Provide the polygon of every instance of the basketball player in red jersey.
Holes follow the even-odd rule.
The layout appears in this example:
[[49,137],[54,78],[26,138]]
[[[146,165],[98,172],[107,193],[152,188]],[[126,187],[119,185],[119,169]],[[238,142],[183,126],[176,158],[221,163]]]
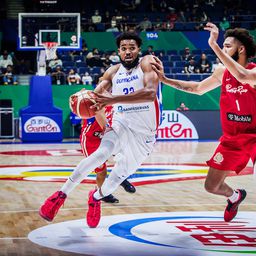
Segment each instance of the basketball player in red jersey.
[[205,182],[205,189],[212,194],[227,196],[227,205],[224,214],[224,220],[227,222],[231,221],[237,214],[239,204],[246,198],[246,192],[243,188],[234,190],[224,181],[230,171],[238,173],[244,169],[250,158],[255,165],[256,157],[256,63],[248,63],[248,59],[255,56],[255,51],[256,47],[253,38],[246,29],[238,28],[227,30],[224,37],[223,49],[221,49],[217,43],[219,32],[217,26],[212,23],[207,23],[204,29],[210,32],[210,36],[208,42],[214,52],[224,65],[223,67],[218,67],[211,76],[200,82],[186,81],[177,80],[168,78],[164,75],[163,66],[160,60],[156,58],[157,63],[150,63],[162,82],[170,86],[187,92],[201,95],[221,85],[220,111],[223,131],[223,135],[220,139],[220,143],[217,148],[211,159],[207,162],[209,169]]
[[[83,125],[80,136],[80,142],[82,149],[83,154],[87,157],[95,151],[99,147],[104,131],[106,125],[111,121],[113,109],[111,105],[105,108],[105,113],[104,111],[98,112],[95,118],[88,119]],[[107,167],[105,162],[102,165],[95,169],[96,177],[96,183],[98,187],[101,187],[107,175]],[[135,193],[136,189],[126,178],[121,184],[126,191],[130,193]],[[117,203],[120,201],[111,194],[101,200],[108,203]]]

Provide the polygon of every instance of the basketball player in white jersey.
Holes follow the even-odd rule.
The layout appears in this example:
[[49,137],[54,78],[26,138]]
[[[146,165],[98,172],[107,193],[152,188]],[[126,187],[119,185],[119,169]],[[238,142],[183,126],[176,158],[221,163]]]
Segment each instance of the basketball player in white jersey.
[[90,172],[110,158],[114,154],[116,163],[108,178],[104,182],[100,189],[89,192],[87,219],[88,227],[96,227],[100,221],[101,211],[101,203],[100,199],[114,192],[122,182],[122,181],[135,172],[152,151],[155,142],[156,132],[161,117],[160,108],[160,103],[157,96],[159,85],[158,75],[154,72],[150,63],[155,61],[153,57],[149,55],[139,58],[140,47],[142,42],[140,38],[134,33],[123,33],[116,40],[121,61],[121,63],[110,67],[105,73],[101,81],[94,91],[96,103],[93,107],[99,110],[108,105],[113,105],[114,111],[112,122],[104,134],[99,148],[89,156],[81,161],[74,170],[72,174],[62,188],[47,199],[40,209],[40,215],[45,219],[49,221],[53,220],[59,209],[63,204],[67,196]]

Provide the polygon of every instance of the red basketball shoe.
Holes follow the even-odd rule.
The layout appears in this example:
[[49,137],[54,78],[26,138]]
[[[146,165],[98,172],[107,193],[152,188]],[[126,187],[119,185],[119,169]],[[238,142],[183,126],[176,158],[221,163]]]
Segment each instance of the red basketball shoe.
[[100,220],[101,216],[101,201],[99,200],[94,199],[93,194],[98,190],[94,189],[96,190],[92,190],[89,192],[88,205],[87,219],[87,223],[90,228],[96,228]]
[[48,221],[52,221],[56,215],[60,207],[63,205],[66,198],[67,197],[66,194],[60,191],[58,191],[48,198],[40,208],[39,213],[41,217]]
[[237,214],[238,210],[238,207],[243,200],[245,199],[247,194],[246,191],[242,189],[239,189],[237,190],[239,194],[239,199],[235,202],[233,203],[229,200],[227,200],[228,204],[226,207],[224,214],[224,219],[226,222],[230,222]]

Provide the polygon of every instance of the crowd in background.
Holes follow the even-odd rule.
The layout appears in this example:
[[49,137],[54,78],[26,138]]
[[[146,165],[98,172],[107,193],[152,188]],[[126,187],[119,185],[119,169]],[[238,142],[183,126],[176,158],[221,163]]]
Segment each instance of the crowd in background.
[[[95,0],[86,5],[83,1],[74,0],[71,2],[66,0],[46,1],[37,1],[23,0],[25,12],[56,12],[60,13],[71,12],[80,12],[81,16],[81,31],[106,31],[113,32],[134,31],[138,32],[145,31],[181,31],[202,30],[204,25],[208,21],[213,21],[218,24],[219,28],[224,31],[229,28],[241,26],[248,29],[256,29],[256,16],[249,0],[138,0],[111,0],[107,1]],[[51,74],[54,84],[82,84],[97,83],[97,80],[108,67],[119,62],[119,58],[116,52],[102,52],[97,49],[87,49],[87,45],[84,41],[81,51],[59,52],[57,58],[47,63],[47,74]],[[195,74],[211,73],[217,65],[222,65],[217,58],[211,53],[204,51],[198,53],[192,52],[187,48],[182,51],[174,53],[168,53],[168,51],[155,51],[150,45],[147,50],[140,55],[153,54],[159,57],[163,62],[168,74],[174,73]],[[36,58],[36,53],[29,52],[19,52],[14,49],[4,49],[1,54],[0,59],[0,84],[19,84],[19,75],[35,74],[36,70],[36,63],[32,63]],[[5,1],[0,9],[3,18],[6,13],[4,10],[6,3]],[[65,24],[59,19],[59,26],[64,26],[60,30],[65,31]]]
[[[83,51],[57,51],[56,58],[48,61],[46,61],[46,74],[52,76],[52,83],[57,85],[96,84],[107,68],[120,62],[120,59],[116,51],[108,51],[106,52],[100,51],[96,48],[88,50],[84,44]],[[162,50],[154,51],[153,46],[149,45],[146,51],[142,51],[140,54],[141,57],[149,54],[159,57],[162,61],[166,69],[173,69],[166,73],[201,74],[210,74],[218,65],[222,65],[219,60],[211,52],[205,53],[202,49],[200,55],[198,50],[192,51],[187,46],[184,50],[178,51],[166,51]],[[16,60],[15,55],[9,54],[5,49],[3,53],[0,57],[0,84],[6,85],[13,84],[18,84],[17,75],[24,74],[29,74],[29,69],[24,62],[21,63]]]

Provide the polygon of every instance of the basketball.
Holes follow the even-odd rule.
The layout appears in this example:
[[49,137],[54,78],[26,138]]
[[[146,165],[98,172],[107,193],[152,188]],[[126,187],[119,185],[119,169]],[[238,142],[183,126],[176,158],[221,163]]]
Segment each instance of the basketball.
[[80,91],[70,96],[69,101],[70,110],[76,115],[81,118],[84,119],[90,118],[94,116],[95,116],[95,112],[93,109],[89,108],[96,103],[94,99],[93,98],[93,93],[92,91],[84,90],[82,91]]

